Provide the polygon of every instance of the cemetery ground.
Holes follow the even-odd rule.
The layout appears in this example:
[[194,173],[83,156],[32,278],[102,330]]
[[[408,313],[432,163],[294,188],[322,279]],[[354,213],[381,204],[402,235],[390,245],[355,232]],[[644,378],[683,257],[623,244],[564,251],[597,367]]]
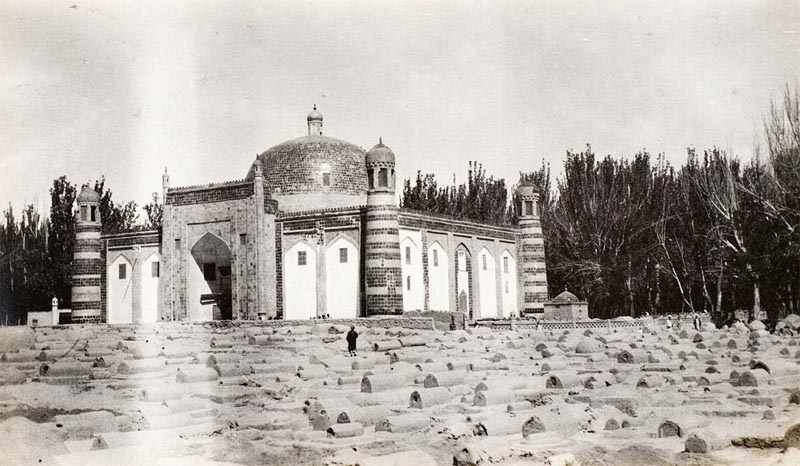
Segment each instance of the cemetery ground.
[[359,334],[357,356],[348,358],[345,336],[350,326],[321,320],[288,326],[257,322],[165,323],[150,326],[104,325],[0,329],[0,431],[4,440],[2,463],[13,465],[352,465],[709,465],[732,464],[783,465],[800,464],[800,317],[791,315],[772,334],[759,322],[719,330],[706,323],[702,331],[669,329],[648,319],[642,326],[615,329],[493,330],[483,327],[454,331],[355,326]]

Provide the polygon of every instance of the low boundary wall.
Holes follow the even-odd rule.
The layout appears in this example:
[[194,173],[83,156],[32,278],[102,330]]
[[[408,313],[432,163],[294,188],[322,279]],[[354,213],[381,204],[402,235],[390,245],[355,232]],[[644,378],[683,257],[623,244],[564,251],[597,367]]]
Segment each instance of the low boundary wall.
[[385,317],[379,317],[375,318],[332,319],[296,320],[278,320],[256,321],[231,321],[234,322],[240,322],[242,326],[260,326],[281,327],[312,326],[316,324],[323,325],[335,325],[358,326],[370,328],[386,328],[397,327],[416,330],[434,330],[434,322],[433,318]]
[[434,320],[430,317],[411,318],[407,317],[377,317],[375,318],[331,319],[297,320],[267,320],[263,321],[251,320],[229,320],[194,322],[161,322],[146,324],[75,324],[67,326],[59,326],[65,328],[91,328],[95,326],[102,326],[122,329],[129,328],[133,329],[146,328],[162,328],[166,329],[171,327],[194,326],[212,328],[231,328],[270,327],[275,328],[309,326],[317,325],[328,326],[336,325],[357,326],[372,328],[388,328],[395,327],[414,330],[434,330]]
[[541,321],[537,322],[528,320],[517,320],[512,322],[511,320],[495,320],[475,321],[478,326],[488,327],[494,330],[532,330],[536,330],[538,324],[542,330],[568,330],[591,329],[622,329],[641,328],[647,325],[652,325],[652,319],[632,319],[630,320],[599,320],[577,321]]

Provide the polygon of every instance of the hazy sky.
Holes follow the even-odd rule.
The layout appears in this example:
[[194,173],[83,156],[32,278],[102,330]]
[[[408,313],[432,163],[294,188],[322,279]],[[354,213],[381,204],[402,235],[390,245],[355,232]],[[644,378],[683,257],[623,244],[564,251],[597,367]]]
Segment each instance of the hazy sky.
[[279,1],[273,2],[23,1],[1,0],[0,9],[0,208],[46,198],[53,178],[63,174],[79,184],[104,174],[117,199],[146,203],[151,192],[160,190],[162,170],[168,166],[173,187],[243,178],[256,154],[279,142],[307,134],[305,117],[315,102],[325,117],[324,133],[369,148],[381,137],[396,153],[399,177],[411,177],[419,168],[449,182],[454,172],[463,181],[469,159],[481,160],[490,173],[515,181],[518,171],[538,169],[543,158],[559,173],[567,149],[581,150],[588,141],[597,153],[630,156],[644,148],[680,164],[688,144],[701,148],[717,145],[748,158],[770,100],[778,96],[784,84],[800,82],[800,2],[796,0],[731,2],[473,2]]

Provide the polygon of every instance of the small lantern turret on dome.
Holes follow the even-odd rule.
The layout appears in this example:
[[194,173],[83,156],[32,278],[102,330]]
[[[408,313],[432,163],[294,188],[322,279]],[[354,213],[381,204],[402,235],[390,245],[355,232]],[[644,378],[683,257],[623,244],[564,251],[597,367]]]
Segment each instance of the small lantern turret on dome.
[[314,104],[312,112],[309,113],[307,117],[308,131],[309,136],[322,136],[323,116],[317,109],[317,106]]

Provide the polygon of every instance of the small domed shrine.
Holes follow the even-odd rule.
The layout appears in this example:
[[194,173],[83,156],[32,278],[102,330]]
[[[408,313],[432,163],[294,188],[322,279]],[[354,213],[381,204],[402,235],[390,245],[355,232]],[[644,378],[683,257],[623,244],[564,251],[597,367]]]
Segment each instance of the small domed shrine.
[[570,292],[566,289],[554,298],[544,304],[544,320],[588,320],[588,302],[579,300],[577,296]]

